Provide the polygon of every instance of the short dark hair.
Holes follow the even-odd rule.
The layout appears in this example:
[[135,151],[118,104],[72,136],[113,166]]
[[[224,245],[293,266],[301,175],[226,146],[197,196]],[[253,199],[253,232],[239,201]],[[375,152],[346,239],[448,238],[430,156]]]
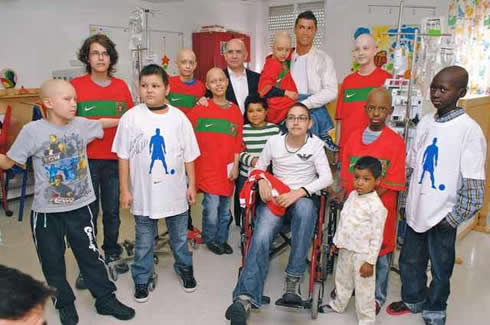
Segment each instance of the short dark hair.
[[40,305],[44,306],[44,304],[48,298],[55,295],[55,290],[36,280],[30,276],[12,268],[0,264],[0,319],[9,320],[18,320],[23,318],[33,309]]
[[156,64],[152,64],[145,66],[141,71],[139,77],[139,79],[140,83],[143,76],[155,75],[160,76],[165,86],[167,87],[169,83],[168,78],[169,78],[167,72],[160,66]]
[[266,100],[263,98],[262,98],[257,94],[253,94],[248,96],[247,96],[244,103],[245,108],[245,112],[247,112],[250,104],[260,104],[264,107],[263,108],[267,110],[268,109],[268,105]]
[[304,19],[313,20],[314,22],[315,28],[317,28],[317,19],[313,12],[310,9],[299,14],[296,19],[295,23],[295,27],[296,27],[300,19]]
[[311,113],[309,108],[304,104],[300,102],[298,102],[294,103],[289,109],[288,112],[289,114],[289,110],[290,112],[292,108],[297,107],[302,107],[307,113],[309,119],[311,119]]
[[108,70],[108,75],[111,76],[116,71],[114,67],[118,61],[118,53],[116,49],[116,45],[110,38],[103,34],[97,34],[89,37],[84,41],[81,47],[78,52],[78,59],[85,64],[86,69],[87,73],[91,74],[91,69],[89,61],[90,52],[90,48],[93,43],[97,43],[104,47],[109,55],[110,59],[110,62]]
[[382,172],[382,167],[381,162],[377,158],[370,156],[364,156],[357,160],[357,161],[354,166],[354,169],[365,170],[365,169],[369,170],[376,179],[381,176]]

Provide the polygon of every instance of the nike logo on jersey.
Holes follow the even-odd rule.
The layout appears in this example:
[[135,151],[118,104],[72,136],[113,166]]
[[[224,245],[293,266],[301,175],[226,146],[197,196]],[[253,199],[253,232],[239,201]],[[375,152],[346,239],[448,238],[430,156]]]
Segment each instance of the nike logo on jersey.
[[312,158],[312,154],[297,154],[298,157],[304,161],[307,161],[311,156]]
[[181,100],[183,98],[171,98],[170,100],[173,102]]
[[346,94],[345,96],[346,98],[350,98],[354,96],[356,94],[354,93],[350,94]]
[[212,124],[205,124],[204,127],[206,128],[208,128],[214,125]]
[[95,108],[97,106],[88,106],[90,107],[85,107],[84,109],[86,112],[91,110]]

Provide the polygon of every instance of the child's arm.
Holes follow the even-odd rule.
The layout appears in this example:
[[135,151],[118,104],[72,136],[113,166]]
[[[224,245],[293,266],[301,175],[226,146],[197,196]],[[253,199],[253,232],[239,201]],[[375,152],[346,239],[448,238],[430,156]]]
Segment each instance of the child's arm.
[[188,163],[184,163],[185,168],[188,178],[187,199],[188,201],[191,205],[195,203],[196,195],[195,174],[194,162],[193,161]]
[[0,154],[0,169],[6,170],[12,168],[15,163],[15,161],[14,161],[8,157],[4,154]]
[[132,195],[129,189],[129,159],[119,159],[119,173],[120,193],[120,204],[121,208],[130,208],[132,201]]
[[383,239],[384,227],[387,216],[387,209],[382,205],[370,212],[371,216],[371,224],[369,245],[368,254],[366,262],[374,266],[376,263],[377,259],[382,243]]
[[228,176],[228,179],[231,181],[235,181],[233,180],[237,179],[239,171],[239,157],[240,157],[239,153],[235,153],[234,156],[234,158],[233,167]]
[[102,123],[102,127],[105,128],[110,128],[117,127],[119,122],[119,119],[109,118],[102,118],[98,120]]

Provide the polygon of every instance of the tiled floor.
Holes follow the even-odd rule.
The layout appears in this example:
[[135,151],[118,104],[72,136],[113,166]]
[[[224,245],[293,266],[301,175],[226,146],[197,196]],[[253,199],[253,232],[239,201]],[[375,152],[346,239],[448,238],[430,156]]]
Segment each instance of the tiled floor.
[[[238,249],[239,229],[232,225],[230,242],[236,251],[232,256],[217,256],[211,253],[203,246],[194,251],[195,276],[199,283],[196,293],[188,294],[183,291],[172,269],[173,260],[169,253],[163,255],[155,269],[159,275],[159,280],[156,290],[152,293],[148,302],[143,304],[137,304],[132,298],[133,284],[129,273],[121,276],[116,283],[118,288],[117,295],[124,302],[136,308],[137,316],[126,324],[163,324],[184,325],[207,324],[228,324],[224,317],[224,311],[231,302],[231,294],[235,284],[240,263],[240,254]],[[463,257],[463,265],[455,265],[448,311],[448,325],[471,324],[489,324],[487,317],[490,306],[490,283],[488,275],[490,271],[490,235],[473,232],[457,245],[457,256]],[[2,209],[0,219],[0,229],[3,241],[0,245],[0,263],[15,267],[39,279],[43,278],[32,241],[27,210],[22,224],[16,221],[16,216],[9,218],[5,217]],[[311,320],[309,312],[285,309],[272,304],[252,314],[249,323],[258,325],[273,324],[291,325],[296,324],[356,324],[353,300],[344,314],[336,314],[320,315],[318,320]],[[80,324],[102,324],[106,325],[122,323],[115,319],[97,315],[93,306],[94,301],[88,291],[76,291],[77,300],[76,305],[81,319]],[[271,262],[265,293],[274,301],[281,295],[283,288],[283,272],[287,259],[287,253]],[[397,318],[390,317],[383,310],[377,319],[377,324],[424,324],[419,315],[402,316]],[[134,223],[127,213],[123,213],[121,232],[121,239],[134,239]],[[400,296],[400,281],[397,274],[391,272],[388,301],[398,300]],[[68,279],[73,286],[78,270],[71,251],[67,250],[66,259]],[[49,324],[59,324],[58,314],[52,306],[48,303],[47,314]],[[193,214],[195,219],[200,215],[199,207],[195,205]],[[328,279],[326,293],[330,291],[333,279]],[[18,202],[13,201],[10,206],[16,211]]]

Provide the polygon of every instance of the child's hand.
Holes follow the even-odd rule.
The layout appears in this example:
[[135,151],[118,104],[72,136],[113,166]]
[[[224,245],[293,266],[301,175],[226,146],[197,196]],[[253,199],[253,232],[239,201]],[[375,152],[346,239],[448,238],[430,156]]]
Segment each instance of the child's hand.
[[254,157],[256,158],[253,158],[250,164],[251,164],[251,167],[255,167],[258,160],[258,157]]
[[267,202],[271,200],[272,200],[272,190],[269,184],[269,183],[264,180],[261,180],[258,182],[259,186],[259,193],[261,198],[263,202]]
[[291,190],[290,192],[279,195],[276,199],[276,202],[282,207],[286,208],[293,204],[295,202],[300,198],[304,196],[304,190],[302,189],[298,189],[294,190]]
[[208,98],[203,96],[203,97],[200,98],[196,103],[196,105],[205,106],[207,107],[208,105]]
[[233,168],[228,176],[228,179],[233,182],[234,181],[238,178],[239,170],[237,165],[235,164],[234,164]]
[[193,186],[189,185],[187,191],[187,199],[190,205],[193,205],[195,203],[196,199],[196,191],[195,186]]
[[129,191],[121,191],[120,194],[120,207],[126,209],[130,208],[133,200],[132,195]]
[[360,273],[361,277],[365,278],[370,277],[372,276],[374,271],[374,267],[373,265],[366,262],[361,266],[360,271]]
[[285,96],[286,96],[292,99],[293,100],[297,100],[298,98],[298,93],[292,91],[286,90],[285,92]]

